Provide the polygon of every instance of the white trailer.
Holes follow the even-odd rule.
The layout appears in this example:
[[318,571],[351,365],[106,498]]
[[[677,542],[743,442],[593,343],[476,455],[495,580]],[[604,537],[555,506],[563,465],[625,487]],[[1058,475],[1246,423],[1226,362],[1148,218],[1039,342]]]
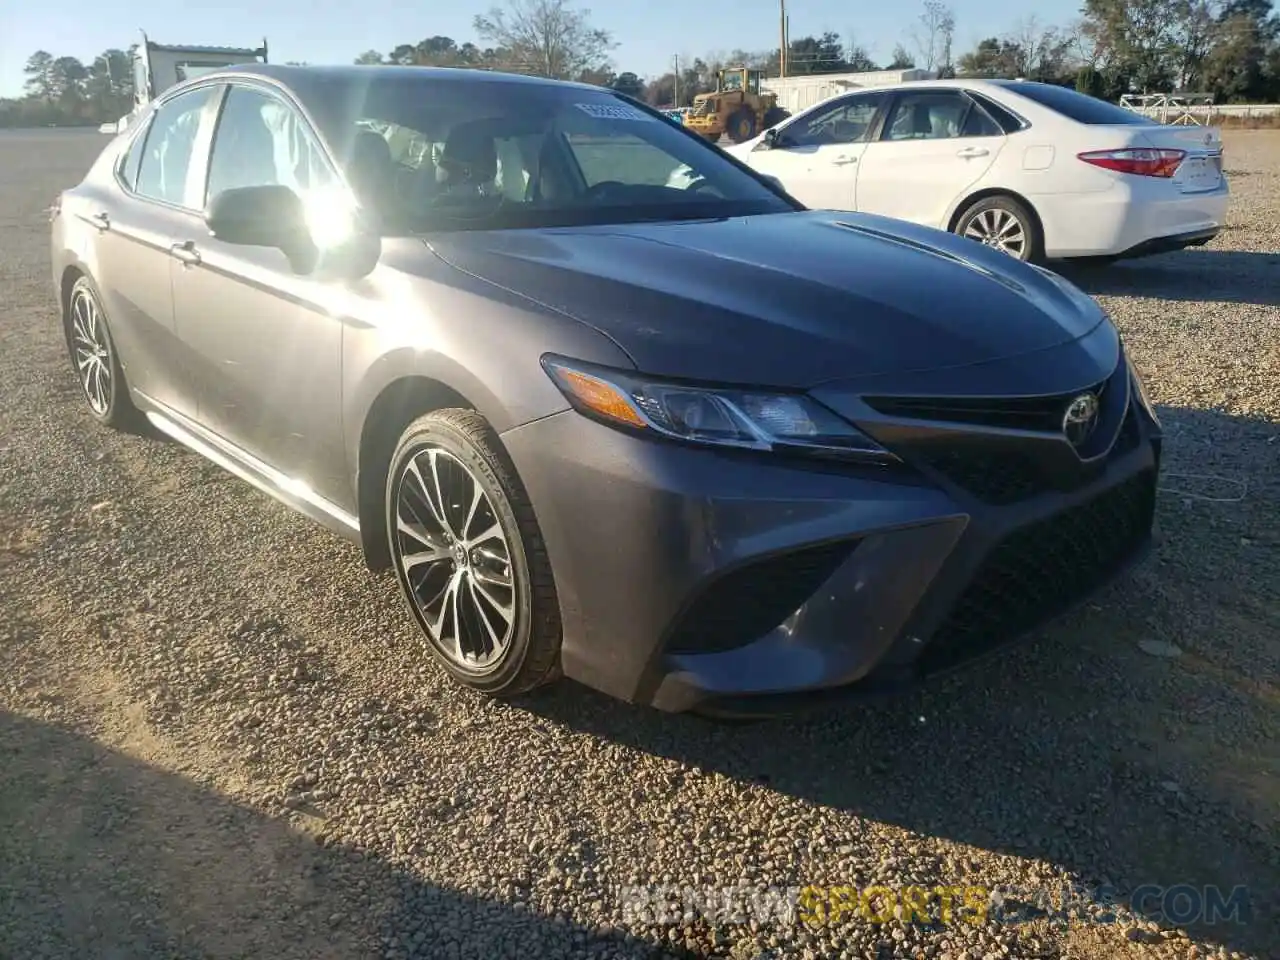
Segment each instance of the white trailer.
[[135,49],[132,67],[133,72],[134,106],[130,113],[118,121],[101,124],[100,132],[115,133],[123,131],[144,106],[167,89],[183,81],[223,67],[241,63],[267,62],[267,42],[265,38],[260,48],[244,48],[192,45],[166,45],[152,42],[142,30],[142,44]]
[[937,72],[914,68],[899,70],[800,75],[781,78],[767,78],[762,81],[762,89],[775,94],[778,99],[778,105],[793,114],[829,98],[855,89],[889,86],[910,81],[934,79]]

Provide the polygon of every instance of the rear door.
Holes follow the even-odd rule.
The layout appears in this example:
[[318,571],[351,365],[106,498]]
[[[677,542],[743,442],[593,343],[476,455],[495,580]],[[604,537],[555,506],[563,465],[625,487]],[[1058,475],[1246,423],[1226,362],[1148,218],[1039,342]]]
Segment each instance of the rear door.
[[86,217],[96,230],[94,278],[113,324],[113,333],[130,385],[150,398],[187,415],[194,415],[197,403],[190,376],[188,357],[176,334],[170,278],[171,244],[199,221],[193,157],[200,155],[211,125],[212,87],[203,87],[166,100],[136,134],[114,169],[119,190],[110,202],[91,203]]
[[882,109],[889,99],[885,92],[871,92],[838,97],[825,105],[780,126],[772,145],[763,140],[743,159],[759,172],[776,176],[790,194],[808,207],[818,209],[855,210],[857,206],[858,166],[877,127]]
[[945,229],[947,216],[956,201],[985,175],[1006,143],[1004,131],[973,100],[957,89],[929,89],[897,92],[877,140],[867,148],[858,173],[857,196],[859,210]]

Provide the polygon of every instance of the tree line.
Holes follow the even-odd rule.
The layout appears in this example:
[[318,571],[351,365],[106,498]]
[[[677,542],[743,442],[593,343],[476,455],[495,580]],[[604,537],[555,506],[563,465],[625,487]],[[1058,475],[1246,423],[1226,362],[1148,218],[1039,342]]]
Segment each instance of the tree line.
[[[1083,0],[1078,20],[1064,25],[1047,24],[1030,15],[1002,35],[982,39],[973,50],[955,55],[956,18],[945,0],[924,0],[922,12],[915,18],[887,62],[878,64],[857,40],[830,31],[789,40],[785,66],[789,75],[923,68],[944,77],[1025,78],[1069,86],[1112,101],[1129,92],[1188,92],[1213,94],[1216,102],[1270,102],[1280,100],[1280,17],[1270,0]],[[743,64],[777,77],[781,66],[780,50],[735,50],[682,60],[673,56],[672,70],[652,76],[614,69],[614,35],[593,25],[588,11],[574,6],[572,0],[510,0],[473,19],[474,41],[437,35],[387,51],[368,50],[355,63],[416,65],[501,70],[604,85],[659,106],[687,106],[697,94],[714,89],[718,69]],[[90,63],[38,50],[27,62],[25,95],[0,102],[0,126],[95,124],[127,114],[133,98],[131,50],[107,49]]]
[[72,56],[57,56],[42,50],[31,55],[25,66],[25,95],[19,98],[0,99],[0,127],[96,125],[107,120],[117,120],[131,109],[133,102],[132,54],[135,47],[125,50],[109,48],[87,64]]

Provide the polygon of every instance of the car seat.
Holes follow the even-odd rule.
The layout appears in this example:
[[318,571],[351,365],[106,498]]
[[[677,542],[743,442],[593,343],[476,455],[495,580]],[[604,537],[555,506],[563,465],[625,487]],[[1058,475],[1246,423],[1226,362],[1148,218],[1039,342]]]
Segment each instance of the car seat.
[[376,214],[385,215],[394,209],[395,195],[395,165],[388,142],[382,135],[370,130],[362,130],[354,137],[347,165],[347,174],[352,188],[361,204],[372,209]]
[[493,136],[483,126],[475,124],[465,124],[456,127],[449,133],[437,163],[437,179],[450,194],[463,193],[485,193],[494,187],[498,168],[497,152]]

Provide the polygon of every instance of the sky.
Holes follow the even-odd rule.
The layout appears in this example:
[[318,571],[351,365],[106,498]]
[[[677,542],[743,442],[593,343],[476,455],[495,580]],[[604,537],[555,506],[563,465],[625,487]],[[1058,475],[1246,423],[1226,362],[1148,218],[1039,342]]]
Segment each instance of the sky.
[[[20,94],[24,80],[23,67],[30,53],[43,48],[56,56],[73,55],[87,62],[104,49],[136,43],[141,28],[156,42],[254,47],[266,36],[273,62],[348,63],[367,48],[385,52],[402,43],[413,43],[432,35],[448,35],[459,41],[475,40],[471,19],[491,6],[494,0],[429,0],[417,3],[393,0],[210,0],[203,4],[189,0],[0,0],[0,97]],[[614,69],[652,76],[669,70],[673,60],[735,49],[760,50],[778,46],[779,0],[579,0],[595,26],[610,31],[619,45],[614,52]],[[787,0],[792,38],[834,30],[847,41],[851,35],[879,62],[887,62],[896,43],[909,43],[909,32],[924,8],[921,0],[866,2],[862,0]],[[1082,0],[1037,0],[1030,4],[1006,0],[948,0],[956,19],[956,55],[971,48],[983,37],[1003,34],[1033,10],[1040,22],[1065,24],[1077,17]]]

